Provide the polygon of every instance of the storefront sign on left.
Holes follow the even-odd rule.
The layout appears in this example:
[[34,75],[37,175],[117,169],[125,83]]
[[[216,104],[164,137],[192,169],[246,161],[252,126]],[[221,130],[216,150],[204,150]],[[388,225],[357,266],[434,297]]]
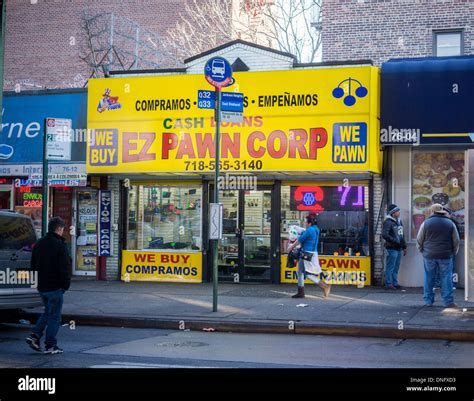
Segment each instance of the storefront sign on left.
[[[0,157],[3,163],[28,165],[42,162],[43,156],[43,136],[45,120],[45,116],[52,115],[59,115],[70,122],[72,129],[63,129],[54,131],[56,135],[54,145],[59,152],[60,160],[69,160],[77,162],[85,162],[86,138],[87,92],[83,90],[67,90],[57,93],[42,93],[31,95],[4,95],[4,111],[2,121],[3,128],[0,134]],[[15,175],[15,173],[5,174],[0,170],[0,175]],[[28,175],[21,171],[17,171],[18,175]],[[59,127],[64,127],[64,120]]]

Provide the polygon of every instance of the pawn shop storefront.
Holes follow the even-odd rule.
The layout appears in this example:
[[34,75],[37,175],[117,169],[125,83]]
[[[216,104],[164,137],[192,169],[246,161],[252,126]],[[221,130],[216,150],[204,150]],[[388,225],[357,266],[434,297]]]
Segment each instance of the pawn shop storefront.
[[[280,71],[234,73],[236,84],[223,90],[241,92],[245,95],[243,118],[240,122],[223,122],[221,126],[219,199],[223,206],[223,237],[218,248],[219,279],[236,282],[296,283],[296,269],[285,267],[290,225],[302,225],[308,212],[317,212],[321,235],[318,247],[321,265],[328,280],[336,284],[370,285],[375,271],[373,233],[375,198],[380,186],[381,160],[378,116],[379,70],[371,66],[343,66]],[[87,173],[106,175],[109,189],[114,193],[112,251],[107,260],[107,279],[195,283],[212,279],[212,248],[209,239],[209,205],[213,198],[215,159],[215,129],[214,110],[198,109],[198,90],[210,88],[202,75],[158,75],[89,80],[88,128],[93,132],[87,154]],[[113,103],[103,100],[114,96]]]

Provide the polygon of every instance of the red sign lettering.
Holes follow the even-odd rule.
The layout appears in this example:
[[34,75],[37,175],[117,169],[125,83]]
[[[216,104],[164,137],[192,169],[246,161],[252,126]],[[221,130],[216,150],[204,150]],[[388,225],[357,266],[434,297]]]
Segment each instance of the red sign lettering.
[[323,128],[310,128],[310,153],[309,158],[317,161],[317,150],[325,147],[327,143],[328,139],[327,131]]
[[331,268],[356,269],[360,269],[360,260],[358,259],[336,258],[338,259],[328,259],[320,256],[319,258],[319,262],[321,267],[327,269]]
[[[122,147],[122,157],[123,163],[143,161],[152,160],[156,159],[156,153],[148,153],[155,139],[156,135],[154,132],[123,132]],[[141,148],[139,148],[139,142],[144,140],[145,142]]]
[[249,136],[247,142],[247,150],[250,156],[254,158],[262,158],[265,153],[265,147],[261,146],[257,149],[255,147],[255,141],[258,140],[263,141],[265,140],[265,136],[262,132],[258,131],[253,131]]
[[178,137],[176,134],[172,133],[163,133],[162,157],[162,159],[169,159],[169,151],[175,149],[178,145]]

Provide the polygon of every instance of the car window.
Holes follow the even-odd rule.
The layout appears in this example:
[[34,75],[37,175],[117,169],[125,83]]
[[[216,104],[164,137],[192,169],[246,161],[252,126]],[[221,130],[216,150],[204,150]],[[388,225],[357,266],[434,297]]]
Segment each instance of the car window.
[[21,217],[0,215],[0,250],[19,250],[23,249],[27,250],[31,250],[33,245],[36,241],[36,235],[31,219]]

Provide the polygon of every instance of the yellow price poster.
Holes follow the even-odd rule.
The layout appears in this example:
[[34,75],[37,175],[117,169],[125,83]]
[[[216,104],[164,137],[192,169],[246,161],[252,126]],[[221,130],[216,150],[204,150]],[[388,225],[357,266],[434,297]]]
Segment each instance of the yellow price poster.
[[[369,286],[371,282],[371,261],[370,257],[353,257],[335,256],[319,255],[319,261],[322,271],[323,280],[332,284],[364,286]],[[287,255],[281,255],[281,283],[297,283],[297,277],[298,267],[290,268],[286,267]],[[305,280],[305,283],[313,283],[309,280]]]
[[96,223],[86,223],[86,230],[89,232],[95,232],[97,228],[97,227]]
[[173,282],[181,282],[198,283],[202,282],[202,253],[199,252],[189,253],[157,252],[137,251],[122,251],[122,262],[121,279],[124,281],[150,281]]
[[[381,172],[381,153],[379,147],[378,101],[379,95],[379,70],[375,67],[355,67],[236,73],[235,90],[244,94],[243,122],[225,122],[221,124],[221,155],[220,168],[224,171],[365,171]],[[214,110],[198,109],[198,89],[209,89],[202,75],[185,75],[134,77],[90,80],[88,98],[88,127],[90,134],[87,155],[87,168],[89,173],[134,172],[209,172],[215,169],[215,149],[214,138],[216,126]],[[231,85],[225,91],[234,91]]]

